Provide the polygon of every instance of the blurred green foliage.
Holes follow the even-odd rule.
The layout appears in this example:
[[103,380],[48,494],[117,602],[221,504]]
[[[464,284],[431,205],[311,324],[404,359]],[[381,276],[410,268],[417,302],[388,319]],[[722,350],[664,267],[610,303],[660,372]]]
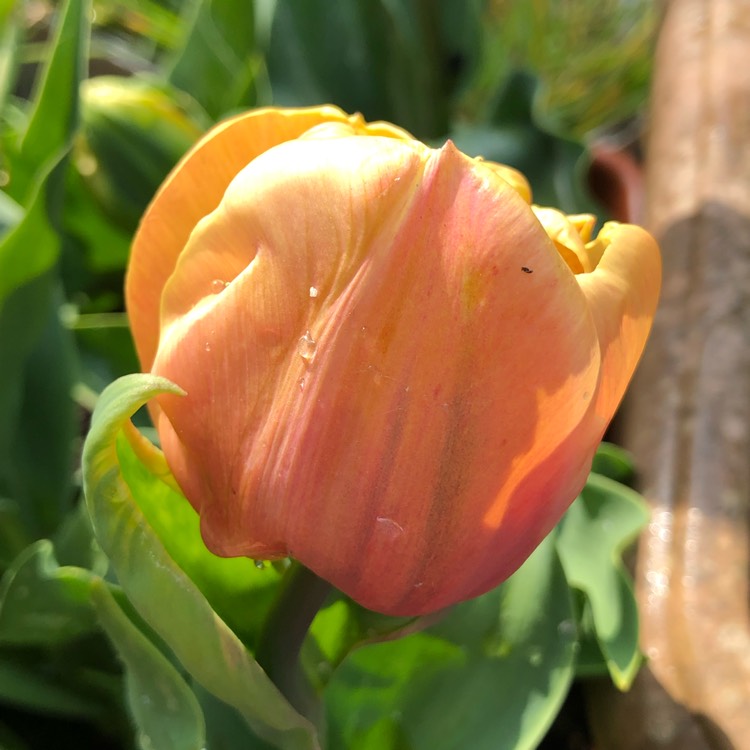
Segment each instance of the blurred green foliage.
[[450,137],[465,151],[516,166],[529,176],[538,201],[576,212],[590,207],[581,176],[586,166],[583,135],[641,112],[648,80],[655,11],[646,0],[141,0],[0,0],[0,747],[15,750],[39,748],[220,748],[317,747],[390,750],[452,747],[459,698],[466,745],[499,748],[532,748],[543,738],[576,675],[607,674],[625,688],[638,665],[637,613],[619,553],[645,519],[638,499],[620,484],[633,471],[627,456],[612,446],[602,447],[589,485],[556,531],[513,579],[483,598],[461,605],[437,623],[386,619],[334,595],[319,612],[302,650],[304,667],[329,724],[326,741],[280,697],[251,656],[288,571],[243,560],[218,560],[204,548],[192,508],[145,467],[117,432],[118,423],[143,400],[143,381],[118,381],[99,407],[94,458],[111,472],[89,489],[102,553],[81,502],[80,452],[94,406],[109,383],[138,369],[123,307],[122,286],[130,241],[139,216],[174,163],[211,124],[250,105],[333,103],[371,118],[391,120],[431,143]]

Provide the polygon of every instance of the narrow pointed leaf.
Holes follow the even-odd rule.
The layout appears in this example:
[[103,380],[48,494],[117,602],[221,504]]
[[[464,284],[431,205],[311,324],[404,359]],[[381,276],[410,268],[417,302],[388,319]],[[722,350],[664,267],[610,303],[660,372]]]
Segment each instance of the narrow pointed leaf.
[[205,747],[205,727],[202,713],[195,695],[175,668],[126,615],[117,603],[104,582],[100,580],[93,584],[92,598],[101,624],[114,645],[125,665],[128,702],[138,727],[138,741],[142,750],[201,750]]
[[78,87],[84,73],[88,42],[89,0],[68,0],[61,13],[57,34],[54,39],[51,53],[35,96],[32,115],[17,152],[9,154],[10,182],[6,190],[14,200],[27,208],[26,216],[0,240],[0,310],[11,291],[49,269],[57,258],[60,247],[55,227],[63,189],[63,173],[61,163],[70,148],[78,123]]
[[284,750],[314,750],[319,747],[312,725],[289,705],[235,635],[216,614],[195,584],[173,560],[140,509],[122,475],[118,460],[116,439],[125,421],[141,406],[158,393],[168,392],[179,394],[180,390],[168,381],[149,375],[130,375],[116,381],[101,396],[92,420],[92,427],[84,447],[83,464],[84,485],[89,509],[98,540],[110,559],[126,594],[144,619],[169,646],[187,671],[209,691],[238,710],[256,733]]

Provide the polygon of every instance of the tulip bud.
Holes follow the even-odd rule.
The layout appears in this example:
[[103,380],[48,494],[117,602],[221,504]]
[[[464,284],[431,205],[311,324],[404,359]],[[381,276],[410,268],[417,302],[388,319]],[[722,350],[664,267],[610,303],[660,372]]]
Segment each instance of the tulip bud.
[[180,158],[202,134],[207,124],[207,119],[196,103],[183,93],[172,90],[164,85],[141,78],[97,77],[83,82],[81,92],[82,114],[82,132],[75,149],[75,162],[79,171],[96,198],[111,217],[128,229],[134,229],[149,202],[164,179]]
[[271,559],[291,555],[368,608],[394,615],[424,614],[485,592],[514,572],[559,519],[584,485],[595,450],[641,354],[655,309],[660,281],[660,259],[654,240],[638,227],[610,223],[592,240],[593,219],[530,206],[527,181],[513,169],[467,157],[450,144],[431,150],[399,129],[325,107],[306,110],[258,110],[225,123],[207,135],[172,173],[148,210],[135,241],[127,283],[127,300],[136,344],[144,369],[171,379],[188,393],[184,398],[164,394],[153,411],[166,458],[185,495],[200,514],[203,540],[218,555]]

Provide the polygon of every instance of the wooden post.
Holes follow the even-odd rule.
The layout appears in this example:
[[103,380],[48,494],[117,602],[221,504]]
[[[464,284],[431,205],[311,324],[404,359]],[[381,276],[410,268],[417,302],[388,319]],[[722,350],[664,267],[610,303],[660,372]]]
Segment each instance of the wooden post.
[[649,660],[630,695],[598,690],[591,695],[591,714],[599,750],[750,750],[750,20],[750,0],[672,0],[667,2],[657,50],[647,146],[647,224],[661,244],[664,261],[663,295],[652,338],[623,411],[622,440],[635,454],[643,491],[653,508],[653,518],[639,545],[635,575],[642,620],[642,647]]

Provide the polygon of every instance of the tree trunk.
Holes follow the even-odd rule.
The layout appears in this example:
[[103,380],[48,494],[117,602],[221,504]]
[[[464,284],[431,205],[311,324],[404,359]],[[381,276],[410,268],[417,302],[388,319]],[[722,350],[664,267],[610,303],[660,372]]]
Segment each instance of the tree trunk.
[[657,50],[646,157],[646,222],[661,244],[664,262],[664,284],[661,303],[648,349],[621,414],[621,440],[635,455],[643,492],[653,508],[652,521],[639,543],[635,572],[642,627],[642,647],[649,660],[629,695],[602,688],[591,692],[591,714],[599,750],[750,750],[750,0],[674,0],[667,2]]

